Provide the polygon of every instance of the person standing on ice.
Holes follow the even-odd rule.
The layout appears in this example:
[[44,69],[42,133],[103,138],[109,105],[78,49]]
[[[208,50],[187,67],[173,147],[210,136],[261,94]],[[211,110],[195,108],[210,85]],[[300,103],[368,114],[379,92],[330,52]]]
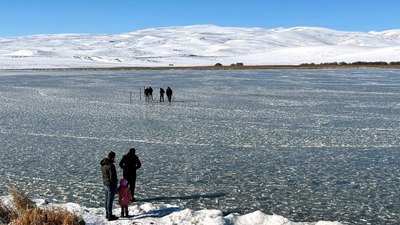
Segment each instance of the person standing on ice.
[[111,151],[110,153],[109,151],[108,157],[104,158],[100,163],[101,167],[103,181],[104,187],[105,197],[105,201],[104,205],[106,210],[106,218],[110,221],[118,219],[119,218],[112,214],[112,209],[115,193],[117,186],[118,180],[116,170],[114,163],[115,157],[115,152]]
[[151,86],[149,86],[149,91],[148,89],[149,95],[149,100],[153,101],[153,90]]
[[130,190],[128,187],[128,182],[126,179],[122,179],[120,182],[120,186],[118,187],[117,192],[119,196],[119,202],[121,209],[121,217],[128,217],[129,215],[129,213],[128,206],[131,201],[132,197]]
[[123,176],[128,182],[132,197],[131,202],[135,201],[135,197],[134,199],[135,193],[136,177],[137,175],[136,170],[140,168],[141,167],[141,163],[138,157],[135,153],[135,148],[131,148],[128,154],[124,155],[119,164],[119,165],[123,170]]
[[166,91],[166,94],[169,102],[171,103],[173,91],[172,90],[169,86]]
[[165,92],[163,88],[160,88],[160,102],[164,102],[164,94]]
[[149,101],[148,100],[148,87],[146,87],[144,88],[144,92],[145,102]]

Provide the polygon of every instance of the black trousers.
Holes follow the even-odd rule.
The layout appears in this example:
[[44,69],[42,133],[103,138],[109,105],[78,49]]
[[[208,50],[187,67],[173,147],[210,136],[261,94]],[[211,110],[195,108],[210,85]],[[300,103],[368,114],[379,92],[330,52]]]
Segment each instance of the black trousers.
[[136,176],[131,176],[127,177],[123,177],[128,181],[130,191],[133,198],[134,196],[135,190],[136,180]]

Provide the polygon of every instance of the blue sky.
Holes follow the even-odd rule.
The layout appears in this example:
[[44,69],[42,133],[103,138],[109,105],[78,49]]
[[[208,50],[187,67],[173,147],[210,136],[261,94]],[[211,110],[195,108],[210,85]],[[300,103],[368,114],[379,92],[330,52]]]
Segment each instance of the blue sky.
[[394,0],[252,0],[243,1],[229,0],[96,0],[0,0],[0,36],[14,36],[34,34],[73,33],[108,34],[120,33],[155,27],[194,25],[199,24],[212,24],[222,26],[274,28],[280,27],[311,26],[323,27],[346,31],[379,31],[391,29],[400,29],[400,0]]

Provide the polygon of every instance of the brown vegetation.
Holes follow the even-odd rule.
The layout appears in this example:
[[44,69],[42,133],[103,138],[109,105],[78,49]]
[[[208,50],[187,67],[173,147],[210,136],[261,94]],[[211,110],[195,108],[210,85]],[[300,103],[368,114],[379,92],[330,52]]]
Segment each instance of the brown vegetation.
[[0,202],[0,225],[2,224],[6,224],[10,223],[13,218],[16,218],[16,215],[15,210],[5,205]]
[[304,63],[299,65],[302,66],[316,66],[316,67],[320,66],[337,67],[337,66],[342,67],[385,67],[391,65],[400,65],[400,63],[398,62],[390,62],[390,63],[383,61],[368,62],[362,61],[357,61],[355,62],[349,63],[343,62],[337,63],[339,62],[322,63],[318,64],[312,63]]
[[40,209],[36,207],[32,209],[27,210],[16,219],[12,221],[14,225],[31,225],[35,224],[68,225],[81,225],[86,224],[75,215],[70,212],[66,209],[62,208],[50,208]]
[[13,206],[9,206],[0,201],[0,224],[8,224],[10,223],[14,225],[34,225],[38,224],[59,225],[82,225],[86,223],[83,220],[66,209],[62,208],[46,208],[42,209],[37,207],[29,198],[26,194],[22,192],[13,184],[10,188],[10,192],[12,199]]
[[19,214],[20,214],[27,210],[31,209],[36,208],[36,205],[30,200],[28,195],[19,190],[16,185],[11,185],[10,189],[9,190],[11,194],[16,212]]

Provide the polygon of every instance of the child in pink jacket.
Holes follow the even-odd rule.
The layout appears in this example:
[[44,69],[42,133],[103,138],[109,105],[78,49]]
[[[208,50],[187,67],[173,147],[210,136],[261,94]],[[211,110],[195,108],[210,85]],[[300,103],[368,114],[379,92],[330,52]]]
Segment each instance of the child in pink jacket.
[[121,207],[121,217],[128,217],[128,206],[132,198],[132,196],[129,188],[128,187],[128,182],[125,178],[120,181],[120,185],[117,190],[117,194],[119,195],[119,203]]

